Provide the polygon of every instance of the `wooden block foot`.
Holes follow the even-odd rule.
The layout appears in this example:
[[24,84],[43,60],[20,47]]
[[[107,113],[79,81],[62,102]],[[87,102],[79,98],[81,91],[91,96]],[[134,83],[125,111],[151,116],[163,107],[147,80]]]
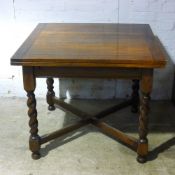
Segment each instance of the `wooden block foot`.
[[39,152],[34,152],[36,153],[32,153],[32,159],[36,160],[40,158],[41,156]]
[[49,111],[54,111],[55,110],[55,106],[53,105],[49,105],[48,108]]
[[147,160],[147,158],[143,156],[138,155],[137,157],[137,161],[140,163],[145,163]]

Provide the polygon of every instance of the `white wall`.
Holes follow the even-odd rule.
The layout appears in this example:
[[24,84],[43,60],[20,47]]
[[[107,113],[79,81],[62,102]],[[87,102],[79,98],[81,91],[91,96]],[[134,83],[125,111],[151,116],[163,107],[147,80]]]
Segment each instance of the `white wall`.
[[[170,99],[171,95],[174,70],[171,60],[175,62],[175,0],[103,0],[51,0],[53,1],[45,0],[0,0],[0,60],[0,96],[25,96],[22,85],[21,68],[19,67],[10,66],[10,57],[20,45],[36,25],[39,22],[104,22],[137,23],[148,23],[152,26],[153,31],[160,39],[164,45],[171,59],[168,62],[166,69],[162,70],[156,70],[155,75],[154,88],[152,96],[155,99]],[[99,81],[91,80],[87,81],[79,80],[67,80],[61,79],[60,84],[56,79],[56,92],[61,93],[61,97],[67,95],[69,96],[83,98],[99,98],[103,97],[106,98],[125,97],[130,91],[130,81],[114,80],[97,80]],[[45,96],[46,90],[45,80],[39,80],[36,94],[39,96]]]

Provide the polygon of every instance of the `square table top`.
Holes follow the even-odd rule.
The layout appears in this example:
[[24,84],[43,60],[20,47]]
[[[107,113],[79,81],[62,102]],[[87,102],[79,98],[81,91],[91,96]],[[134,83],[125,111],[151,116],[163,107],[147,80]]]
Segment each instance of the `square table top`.
[[90,24],[84,23],[39,23],[34,30],[12,57],[11,60],[11,65],[32,66],[76,67],[101,67],[146,68],[155,68],[164,67],[166,63],[166,59],[164,51],[159,41],[157,40],[148,24],[128,24],[94,23]]

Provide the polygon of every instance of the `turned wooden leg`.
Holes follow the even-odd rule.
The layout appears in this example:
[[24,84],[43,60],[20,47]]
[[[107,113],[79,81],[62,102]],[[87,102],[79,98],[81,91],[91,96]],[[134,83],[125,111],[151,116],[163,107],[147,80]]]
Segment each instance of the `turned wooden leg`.
[[32,158],[35,159],[39,159],[40,157],[39,148],[40,150],[40,138],[38,134],[38,122],[37,118],[36,101],[35,96],[33,92],[34,91],[28,91],[27,94],[28,98],[27,103],[29,109],[28,110],[28,115],[30,118],[29,123],[30,129],[31,127],[30,132],[31,134],[29,140],[29,147],[32,152]]
[[55,110],[54,102],[53,101],[53,97],[55,96],[55,92],[53,91],[54,87],[53,85],[54,81],[53,78],[47,78],[46,83],[47,83],[47,87],[48,91],[46,97],[48,105],[49,103],[48,110],[52,111]]
[[40,138],[38,134],[38,125],[37,114],[36,105],[36,101],[35,97],[34,92],[36,86],[36,82],[35,78],[33,74],[33,70],[32,67],[23,67],[23,75],[24,89],[26,90],[28,99],[27,101],[28,111],[28,115],[30,119],[29,118],[30,134],[31,134],[29,140],[29,147],[32,152],[32,158],[35,159],[39,159],[40,157],[40,152],[39,154],[40,146]]
[[141,98],[140,110],[139,123],[139,139],[138,148],[137,153],[138,151],[138,156],[137,158],[138,162],[142,163],[146,162],[146,157],[148,153],[148,142],[147,138],[148,128],[148,119],[149,103],[149,94],[146,94],[142,93]]
[[138,154],[137,160],[139,163],[143,163],[146,162],[148,153],[148,141],[147,137],[148,131],[148,119],[149,105],[150,95],[152,88],[152,70],[149,70],[145,71],[141,81],[141,90],[140,107],[139,125],[139,136],[137,152]]
[[139,80],[133,80],[132,89],[132,96],[131,97],[132,101],[131,112],[136,113],[138,112],[139,104]]

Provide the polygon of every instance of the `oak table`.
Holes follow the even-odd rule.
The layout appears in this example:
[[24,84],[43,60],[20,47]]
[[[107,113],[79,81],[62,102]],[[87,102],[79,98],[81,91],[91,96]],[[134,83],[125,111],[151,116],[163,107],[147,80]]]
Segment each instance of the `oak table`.
[[[148,129],[148,120],[149,102],[153,79],[153,72],[154,68],[163,68],[166,64],[165,53],[158,39],[154,35],[149,25],[147,24],[73,24],[51,23],[40,23],[16,52],[11,59],[11,64],[14,65],[22,66],[23,70],[23,78],[24,88],[27,93],[28,100],[27,101],[30,131],[29,147],[32,152],[32,158],[37,159],[41,157],[39,151],[41,145],[51,140],[88,124],[92,124],[99,128],[105,133],[116,138],[137,152],[137,159],[140,163],[144,163],[148,154],[148,141],[147,137]],[[131,99],[120,104],[116,105],[104,110],[96,115],[92,116],[66,103],[62,100],[55,97],[55,93],[53,89],[54,77],[58,77],[99,78],[130,79],[133,81]],[[47,85],[48,91],[46,96],[49,110],[55,110],[55,104],[65,109],[82,118],[78,123],[66,127],[62,129],[41,137],[38,134],[38,125],[36,105],[36,101],[34,92],[36,85],[36,78],[47,78]],[[138,128],[139,138],[137,139],[127,135],[119,130],[110,126],[101,119],[114,111],[115,112],[129,105],[132,105],[132,112],[137,112],[139,104],[139,124]],[[139,97],[139,85],[141,97]]]

